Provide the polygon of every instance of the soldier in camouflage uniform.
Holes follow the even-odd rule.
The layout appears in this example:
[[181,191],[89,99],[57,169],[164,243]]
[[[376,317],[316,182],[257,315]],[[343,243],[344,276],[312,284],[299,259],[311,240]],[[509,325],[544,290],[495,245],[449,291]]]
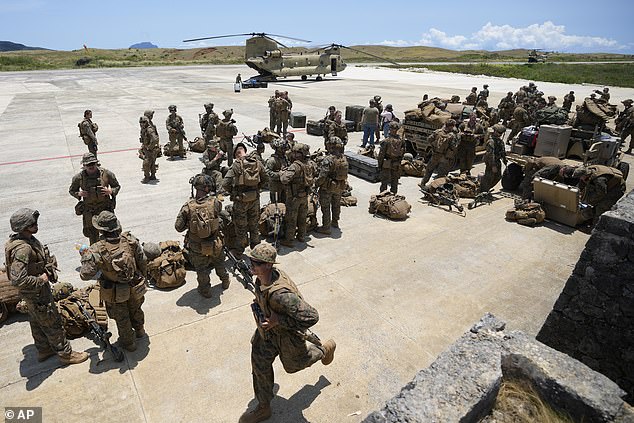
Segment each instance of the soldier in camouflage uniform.
[[620,133],[621,145],[624,147],[626,139],[630,136],[630,143],[628,148],[624,153],[630,154],[634,145],[634,108],[632,99],[627,99],[621,102],[624,106],[624,110],[620,112],[615,122],[616,128]]
[[483,88],[478,94],[477,99],[479,100],[484,99],[482,100],[487,101],[489,96],[489,91],[488,89],[489,85],[484,83]]
[[485,165],[485,172],[480,184],[480,192],[486,192],[493,188],[500,180],[502,175],[501,162],[507,164],[504,141],[502,141],[502,137],[506,130],[504,126],[500,124],[493,125],[493,133],[487,142],[485,148],[485,154],[483,158]]
[[328,139],[329,135],[329,127],[335,119],[336,110],[336,106],[329,106],[328,110],[325,116],[322,120],[324,124],[323,126],[323,130],[324,144],[325,145]]
[[37,359],[42,362],[54,355],[58,355],[60,362],[67,365],[80,363],[86,360],[90,356],[85,352],[74,352],[66,337],[60,316],[54,302],[49,282],[56,282],[55,260],[50,256],[48,248],[40,243],[33,235],[38,232],[39,211],[23,208],[15,212],[10,218],[11,229],[14,233],[5,244],[5,258],[7,275],[12,285],[19,289],[20,298],[26,303],[31,331],[38,354]]
[[213,268],[216,274],[221,281],[223,289],[227,289],[230,283],[229,276],[224,264],[223,240],[220,228],[222,205],[213,195],[213,182],[208,175],[199,174],[194,177],[191,182],[196,191],[194,196],[183,205],[176,218],[175,229],[179,232],[187,231],[185,238],[184,252],[187,258],[197,273],[198,291],[201,295],[207,298],[211,297],[210,273]]
[[342,142],[345,147],[348,141],[348,135],[346,126],[342,119],[342,114],[340,110],[335,112],[334,120],[329,123],[327,136],[325,140],[325,147],[327,148],[329,138],[335,137],[339,138]]
[[464,104],[467,105],[475,106],[478,97],[477,94],[477,87],[472,87],[470,92],[466,98]]
[[509,91],[506,97],[501,100],[498,106],[499,113],[499,117],[503,122],[505,126],[512,117],[513,112],[516,106],[515,102],[513,99],[513,93]]
[[285,272],[275,267],[277,252],[271,244],[259,244],[249,255],[252,271],[255,278],[255,304],[261,312],[260,316],[255,315],[257,328],[251,340],[251,356],[253,385],[255,396],[258,402],[257,408],[244,412],[238,423],[257,423],[272,417],[270,404],[274,396],[274,378],[273,363],[278,355],[285,370],[289,373],[295,373],[309,367],[319,360],[325,365],[329,365],[333,360],[336,347],[335,341],[331,339],[323,343],[306,343],[306,333],[319,319],[318,311],[306,302],[296,285]]
[[320,161],[318,175],[315,181],[315,185],[319,190],[319,201],[322,213],[322,226],[317,229],[318,232],[325,234],[331,234],[331,226],[339,229],[339,223],[341,207],[341,197],[347,185],[348,163],[346,158],[343,154],[344,148],[344,144],[340,138],[334,136],[329,139],[327,151],[329,153]]
[[202,115],[199,121],[200,126],[203,137],[208,144],[215,136],[216,134],[216,126],[219,122],[219,118],[217,114],[213,111],[214,103],[208,103],[204,105],[206,113]]
[[70,195],[80,201],[75,208],[76,215],[82,215],[83,221],[83,233],[89,240],[91,244],[95,243],[98,239],[99,235],[98,230],[94,228],[92,218],[96,215],[105,210],[114,211],[116,204],[116,197],[120,190],[120,186],[114,173],[104,168],[99,167],[99,163],[95,156],[91,153],[85,153],[82,158],[82,162],[83,170],[73,177],[69,190]]
[[98,125],[92,121],[92,110],[85,110],[84,115],[83,121],[78,124],[80,136],[90,152],[97,156],[97,149],[98,141],[96,137],[96,133],[98,130]]
[[272,106],[274,111],[275,117],[275,127],[270,129],[275,131],[278,135],[281,133],[285,136],[287,132],[290,114],[290,103],[285,99],[283,94],[279,94],[281,95],[275,99]]
[[184,128],[184,123],[182,117],[177,114],[177,107],[174,105],[170,105],[168,109],[170,113],[166,120],[166,127],[169,137],[169,144],[168,149],[171,155],[176,155],[182,158],[186,158],[186,152],[182,141],[186,139]]
[[235,124],[236,120],[232,119],[233,109],[223,111],[223,120],[219,122],[216,128],[216,134],[220,140],[220,149],[224,152],[227,157],[228,163],[228,167],[232,165],[234,157],[233,156],[234,151],[233,144],[233,137],[238,134],[238,130]]
[[147,117],[143,116],[139,119],[140,127],[140,137],[141,147],[140,151],[143,161],[143,166],[144,178],[141,183],[146,183],[152,180],[156,180],[157,179],[155,175],[157,170],[156,159],[160,150],[159,138],[154,127],[150,123]]
[[285,203],[286,198],[284,188],[280,181],[280,171],[284,168],[288,167],[289,163],[286,154],[288,147],[288,143],[280,139],[273,141],[272,145],[275,151],[266,162],[265,167],[269,180],[270,202],[274,203],[278,202]]
[[570,112],[572,104],[573,104],[575,100],[574,91],[570,91],[569,93],[564,96],[562,108]]
[[157,158],[162,156],[162,152],[160,142],[160,138],[157,129],[156,125],[154,124],[152,120],[154,115],[154,111],[152,110],[146,110],[144,111],[144,115],[148,120],[150,125],[153,128],[156,135],[159,140],[159,148],[157,154]]
[[279,98],[281,94],[279,90],[275,90],[274,96],[271,96],[268,101],[268,105],[270,114],[270,123],[269,128],[271,131],[275,131],[275,127],[277,119],[276,110],[274,106],[275,101]]
[[515,135],[519,134],[523,128],[530,125],[531,120],[529,115],[527,111],[523,105],[518,102],[517,106],[513,112],[513,117],[510,123],[511,132],[507,139],[509,143],[513,139]]
[[238,143],[234,151],[234,161],[223,181],[223,187],[225,191],[230,193],[230,198],[233,202],[233,219],[236,229],[236,236],[239,247],[240,255],[248,245],[253,248],[261,241],[258,226],[260,214],[260,189],[268,184],[268,176],[261,162],[253,155],[247,155],[246,146],[242,143]]
[[380,187],[380,192],[385,191],[389,184],[391,193],[397,194],[398,190],[398,185],[401,174],[401,162],[405,153],[405,144],[398,134],[400,126],[398,122],[389,122],[389,136],[380,142],[380,147],[378,157],[378,163],[380,171],[381,184]]
[[305,237],[307,229],[306,221],[308,210],[308,203],[307,196],[311,192],[314,179],[315,170],[313,166],[309,161],[310,155],[309,146],[301,143],[296,143],[293,147],[291,153],[291,165],[280,173],[280,181],[285,187],[286,193],[285,238],[279,243],[290,248],[294,246],[294,238],[301,242],[305,242]]
[[225,157],[224,151],[220,150],[219,145],[215,140],[211,140],[208,144],[206,149],[201,159],[204,166],[201,172],[211,177],[214,183],[212,191],[216,193],[224,193],[222,186],[223,174],[222,176],[221,164]]
[[621,171],[615,168],[601,165],[592,165],[585,167],[581,166],[575,169],[571,177],[580,180],[578,184],[581,194],[581,202],[592,206],[591,213],[591,217],[595,225],[598,221],[600,215],[611,209],[624,194],[626,190],[625,180]]
[[147,290],[145,279],[147,272],[147,259],[139,241],[129,232],[121,233],[121,225],[113,212],[104,211],[93,217],[93,225],[102,233],[102,239],[89,247],[89,249],[82,253],[80,276],[82,280],[89,280],[101,271],[99,279],[100,289],[100,300],[105,303],[108,316],[116,321],[119,338],[119,344],[128,351],[135,351],[137,347],[135,338],[145,337],[144,322],[144,313],[141,307],[144,301],[144,295]]
[[443,127],[433,132],[428,139],[432,149],[432,155],[429,161],[426,165],[425,175],[420,182],[419,186],[423,187],[429,180],[433,172],[437,172],[437,176],[445,176],[453,165],[455,161],[455,152],[458,145],[458,135],[455,129],[455,120],[449,118]]
[[457,156],[461,174],[465,173],[470,176],[470,172],[476,155],[476,147],[484,137],[485,133],[485,129],[477,120],[476,116],[473,112],[470,116],[468,121],[463,121],[459,127],[459,133],[460,139],[457,151]]

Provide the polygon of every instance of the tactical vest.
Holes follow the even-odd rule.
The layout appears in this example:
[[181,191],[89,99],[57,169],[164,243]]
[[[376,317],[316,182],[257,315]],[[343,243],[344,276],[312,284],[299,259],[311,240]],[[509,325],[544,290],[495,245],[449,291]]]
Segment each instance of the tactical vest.
[[[13,262],[13,251],[18,247],[22,245],[28,245],[31,247],[26,268],[28,276],[39,276],[45,272],[45,267],[49,259],[48,256],[47,249],[37,240],[34,237],[32,243],[24,239],[15,237],[17,236],[13,234],[5,246],[5,252],[7,275],[8,278],[11,282],[11,274],[10,269]],[[37,295],[41,293],[44,288],[29,289],[25,289],[18,286],[21,295],[26,296]],[[12,284],[15,286],[12,280]]]
[[158,136],[154,128],[149,124],[148,127],[141,130],[141,137],[143,149],[150,151],[156,150],[160,148]]
[[612,189],[617,186],[621,185],[623,178],[622,172],[617,169],[608,166],[600,165],[591,165],[586,168],[592,173],[588,182],[589,183],[602,176],[611,176],[607,182],[607,188],[608,190]]
[[454,134],[451,132],[445,132],[442,128],[433,133],[434,137],[432,144],[433,149],[435,154],[444,155],[452,147],[451,143]]
[[215,206],[216,204],[216,199],[212,197],[207,197],[204,202],[199,202],[195,199],[191,199],[187,202],[189,210],[188,239],[195,242],[200,242],[205,239],[217,237],[219,231],[220,219],[216,214]]
[[98,126],[95,122],[94,124],[90,119],[86,119],[84,120],[78,124],[79,132],[81,137],[87,136],[89,135],[87,131],[86,130],[86,126],[90,126],[91,129],[94,135],[98,130]]
[[88,196],[83,198],[82,200],[87,207],[94,209],[105,209],[112,206],[112,200],[107,196],[100,195],[99,187],[108,187],[110,183],[107,173],[104,168],[98,168],[99,172],[99,176],[95,177],[90,176],[84,171],[81,172],[81,177],[80,188],[83,190],[88,192]]
[[116,283],[131,284],[136,282],[137,270],[135,255],[135,248],[134,244],[137,242],[127,231],[119,237],[118,241],[102,240],[97,242],[94,247],[100,255],[102,259],[102,276],[105,280]]
[[289,184],[291,191],[292,196],[306,196],[308,192],[313,185],[314,181],[314,172],[312,166],[307,163],[297,160],[292,164],[298,166],[300,170],[299,172],[296,172],[293,178]]
[[346,157],[342,155],[340,156],[333,156],[333,181],[344,182],[347,180],[348,170],[348,163]]
[[181,286],[185,283],[186,274],[184,257],[178,241],[166,241],[160,243],[161,255],[148,262],[147,267],[148,277],[151,283],[157,288],[173,288]]
[[403,140],[399,138],[393,137],[388,137],[386,141],[386,159],[392,160],[396,160],[400,161],[403,156],[405,152],[405,146]]
[[277,279],[269,288],[264,290],[256,289],[256,300],[263,312],[266,318],[270,317],[274,310],[271,308],[269,303],[270,299],[275,292],[285,291],[293,293],[303,300],[303,298],[297,287],[284,271],[277,269],[273,270],[279,274]]

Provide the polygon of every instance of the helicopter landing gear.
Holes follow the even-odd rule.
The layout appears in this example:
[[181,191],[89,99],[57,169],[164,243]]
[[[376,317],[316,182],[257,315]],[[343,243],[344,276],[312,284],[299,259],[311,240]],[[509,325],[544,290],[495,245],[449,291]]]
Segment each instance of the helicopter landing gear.
[[323,78],[319,75],[316,77],[316,81],[322,81]]
[[306,81],[307,80],[307,76],[306,75],[302,75],[301,78],[302,81]]

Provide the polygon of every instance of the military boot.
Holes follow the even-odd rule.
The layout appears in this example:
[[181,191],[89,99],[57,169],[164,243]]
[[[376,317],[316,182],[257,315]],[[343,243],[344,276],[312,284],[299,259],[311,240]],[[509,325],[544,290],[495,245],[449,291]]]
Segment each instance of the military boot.
[[136,351],[137,347],[137,345],[135,341],[131,342],[133,343],[125,344],[121,344],[122,348],[123,348],[127,351],[132,352]]
[[154,181],[152,180],[157,180],[156,176],[154,175],[156,174],[151,174],[149,178],[149,180]]
[[239,419],[239,423],[256,423],[261,422],[270,418],[272,414],[270,404],[260,404],[256,409],[243,413]]
[[202,287],[199,286],[197,289],[200,294],[201,295],[206,298],[210,298],[212,297],[211,288],[210,286],[206,286]]
[[279,243],[284,246],[291,248],[295,246],[295,244],[294,240],[290,239],[292,240],[282,239],[284,240],[280,240]]
[[334,228],[339,228],[338,220],[334,219],[333,219],[330,226]]
[[150,178],[146,176],[141,180],[142,185],[143,184],[147,184],[150,180]]
[[329,235],[331,234],[331,230],[330,226],[321,226],[316,229],[316,230],[318,233],[327,234],[325,235]]
[[81,363],[85,361],[89,358],[89,354],[86,352],[81,352],[71,351],[71,353],[67,355],[60,355],[59,358],[60,362],[65,365],[69,365]]
[[334,355],[336,347],[336,344],[334,340],[330,339],[321,345],[324,351],[324,355],[321,360],[321,362],[325,365],[329,365],[334,359]]
[[38,362],[43,362],[47,360],[49,358],[57,354],[56,352],[50,349],[43,351],[38,351],[38,355],[37,358]]
[[141,327],[135,330],[135,334],[136,338],[141,338],[145,336],[146,336],[146,332],[143,326],[141,326]]

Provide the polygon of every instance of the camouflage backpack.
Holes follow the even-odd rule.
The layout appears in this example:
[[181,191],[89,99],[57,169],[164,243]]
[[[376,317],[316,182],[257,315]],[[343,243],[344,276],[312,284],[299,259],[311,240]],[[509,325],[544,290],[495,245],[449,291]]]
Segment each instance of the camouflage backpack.
[[175,288],[181,286],[185,283],[186,272],[185,267],[185,260],[178,241],[166,241],[159,243],[161,254],[148,262],[147,269],[149,282],[157,288]]
[[394,194],[389,191],[385,191],[379,194],[371,196],[369,204],[369,213],[373,214],[377,214],[390,218],[388,219],[399,220],[406,219],[411,209],[411,205],[406,201],[404,196]]
[[260,168],[258,160],[254,157],[249,156],[241,160],[236,161],[236,170],[237,168],[236,177],[237,177],[235,185],[253,188],[257,187],[260,183]]
[[190,151],[198,153],[203,153],[206,149],[206,143],[203,137],[195,137],[194,141],[192,142],[188,142]]
[[189,206],[189,231],[188,233],[199,239],[209,238],[218,234],[220,222],[219,216],[216,216],[215,208],[216,200],[210,197],[210,201],[205,201],[199,204],[195,199],[191,199],[188,204]]
[[85,309],[88,314],[90,319],[95,321],[103,328],[107,330],[108,324],[108,318],[105,307],[99,301],[99,285],[91,285],[86,288],[72,292],[69,296],[56,302],[57,309],[60,315],[65,332],[69,338],[76,338],[81,336],[91,327],[88,319],[79,308],[79,303]]
[[282,239],[285,227],[284,222],[284,217],[286,213],[286,206],[282,203],[271,203],[264,206],[261,210],[260,216],[258,224],[260,234],[265,237],[274,236],[275,234],[276,219],[278,219],[278,239]]
[[545,212],[539,203],[523,201],[516,201],[513,209],[506,210],[506,219],[510,221],[515,221],[520,224],[528,226],[533,226],[544,221],[546,216]]

